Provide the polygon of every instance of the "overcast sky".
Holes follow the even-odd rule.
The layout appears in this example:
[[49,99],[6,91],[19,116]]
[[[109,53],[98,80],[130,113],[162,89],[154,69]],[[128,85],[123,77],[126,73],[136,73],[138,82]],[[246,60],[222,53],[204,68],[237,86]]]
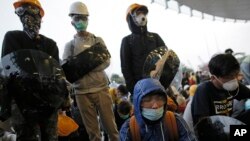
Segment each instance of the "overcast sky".
[[[158,33],[162,38],[167,46],[175,51],[180,58],[181,62],[191,67],[196,70],[198,65],[209,60],[212,55],[219,52],[223,52],[227,48],[231,48],[236,52],[243,52],[250,54],[249,40],[250,30],[250,23],[224,23],[220,21],[203,20],[183,14],[179,14],[173,10],[166,9],[162,6],[151,2],[151,0],[80,0],[87,5],[90,13],[88,31],[93,33],[97,36],[102,37],[111,53],[112,58],[110,67],[106,70],[109,75],[113,73],[121,74],[120,63],[120,46],[122,38],[130,33],[125,18],[127,7],[131,4],[136,2],[148,6],[149,10],[148,19],[148,29],[149,31]],[[62,56],[65,43],[72,39],[75,32],[74,28],[70,24],[70,19],[68,15],[70,4],[76,0],[40,0],[45,12],[40,33],[56,41],[59,48],[60,58]],[[13,2],[16,0],[0,0],[0,18],[1,22],[0,27],[0,43],[1,45],[5,33],[10,30],[22,30],[22,27],[18,17],[14,12]]]

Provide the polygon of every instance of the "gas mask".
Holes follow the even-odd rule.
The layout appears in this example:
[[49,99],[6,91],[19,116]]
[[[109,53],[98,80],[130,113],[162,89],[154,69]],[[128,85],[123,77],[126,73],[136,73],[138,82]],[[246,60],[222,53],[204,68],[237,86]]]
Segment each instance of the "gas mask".
[[147,22],[147,18],[146,14],[145,14],[141,12],[137,14],[137,12],[134,12],[132,15],[133,20],[136,25],[139,26],[146,26]]
[[72,18],[72,24],[78,32],[85,31],[86,31],[88,24],[88,17],[83,15],[73,15]]
[[34,6],[27,4],[25,4],[15,9],[15,13],[19,16],[21,16],[25,14],[26,13],[28,13],[32,15],[40,15],[40,9]]
[[23,6],[16,8],[15,12],[20,18],[23,25],[23,29],[28,35],[31,39],[34,39],[38,37],[39,36],[39,32],[41,25],[41,17],[39,8],[29,5],[23,5]]
[[80,20],[76,22],[74,22],[74,26],[76,30],[80,32],[81,31],[86,31],[88,24],[88,22],[86,21]]
[[23,25],[24,30],[28,35],[31,39],[34,39],[38,37],[39,36],[39,32],[41,24],[41,18],[34,16],[26,14],[25,15],[21,17],[21,21]]

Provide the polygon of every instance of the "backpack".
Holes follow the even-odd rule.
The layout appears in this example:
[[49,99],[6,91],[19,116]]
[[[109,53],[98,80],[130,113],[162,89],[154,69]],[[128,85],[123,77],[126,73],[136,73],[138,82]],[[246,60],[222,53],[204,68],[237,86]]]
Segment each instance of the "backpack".
[[[167,126],[168,131],[171,131],[173,132],[170,132],[169,137],[170,135],[170,141],[177,141],[178,139],[178,132],[177,128],[176,119],[174,113],[170,111],[167,111],[164,118],[164,124],[166,128]],[[129,122],[131,137],[132,135],[132,141],[141,141],[140,130],[138,124],[137,124],[135,116],[132,116],[130,119],[130,124]]]

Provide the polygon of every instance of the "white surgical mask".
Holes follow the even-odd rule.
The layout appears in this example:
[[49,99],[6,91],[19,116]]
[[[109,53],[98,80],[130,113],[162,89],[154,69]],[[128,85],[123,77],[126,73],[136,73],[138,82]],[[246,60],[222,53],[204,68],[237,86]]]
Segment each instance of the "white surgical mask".
[[157,109],[146,108],[142,108],[142,113],[143,117],[144,117],[149,120],[154,121],[155,121],[159,119],[163,116],[164,108],[163,106]]
[[239,86],[238,81],[237,79],[232,79],[234,80],[231,80],[227,82],[223,83],[222,87],[226,90],[228,91],[232,91],[236,90]]

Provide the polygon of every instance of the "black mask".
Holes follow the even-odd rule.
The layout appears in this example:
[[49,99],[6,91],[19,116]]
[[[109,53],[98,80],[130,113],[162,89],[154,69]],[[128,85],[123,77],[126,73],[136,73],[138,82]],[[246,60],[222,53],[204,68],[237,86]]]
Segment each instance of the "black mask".
[[35,39],[38,38],[39,34],[39,32],[41,24],[41,19],[40,12],[39,8],[35,7],[36,6],[28,5],[29,4],[16,8],[15,12],[20,18],[23,25],[23,29],[28,35],[31,39]]
[[31,39],[34,39],[38,37],[39,36],[39,32],[41,24],[41,17],[38,15],[25,14],[19,18],[21,18],[21,21],[23,25],[23,29],[28,35]]

